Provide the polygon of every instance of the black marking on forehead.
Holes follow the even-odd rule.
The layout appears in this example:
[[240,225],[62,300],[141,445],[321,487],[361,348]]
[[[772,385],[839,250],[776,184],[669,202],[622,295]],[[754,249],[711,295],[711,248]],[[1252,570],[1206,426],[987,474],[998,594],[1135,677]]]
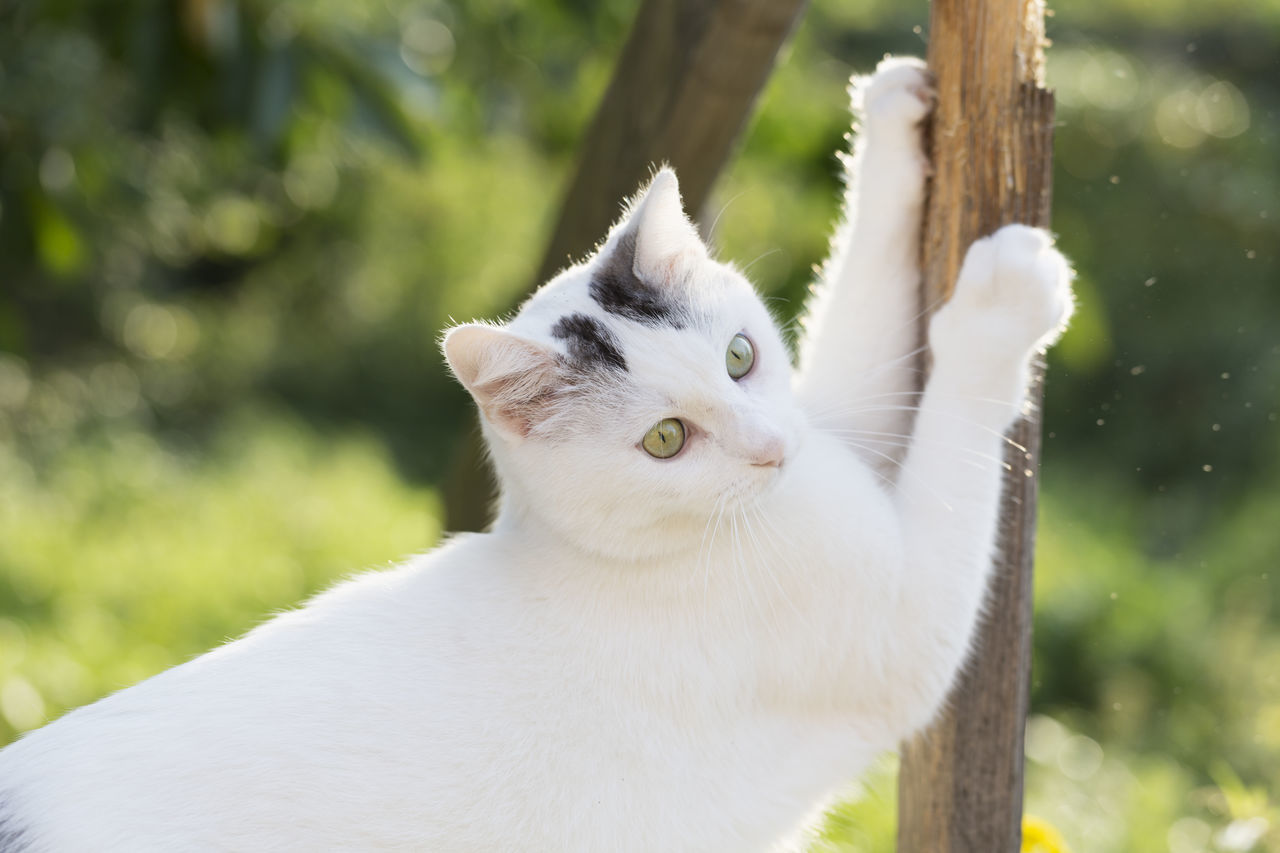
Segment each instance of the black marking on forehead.
[[616,369],[624,371],[628,369],[625,359],[613,335],[600,321],[581,313],[576,313],[560,318],[550,331],[553,337],[566,341],[571,359],[582,367],[600,367]]
[[683,311],[664,292],[640,279],[634,272],[636,241],[634,231],[621,235],[611,254],[602,260],[590,283],[589,290],[591,297],[607,312],[633,321],[652,326],[667,325],[680,329],[684,327]]

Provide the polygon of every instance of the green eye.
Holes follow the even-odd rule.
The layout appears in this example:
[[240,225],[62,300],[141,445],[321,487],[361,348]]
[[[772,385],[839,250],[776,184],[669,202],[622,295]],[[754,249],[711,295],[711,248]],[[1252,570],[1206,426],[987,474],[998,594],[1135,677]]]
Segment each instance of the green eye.
[[729,376],[735,380],[742,378],[750,372],[754,363],[755,355],[753,346],[747,337],[741,334],[736,334],[731,341],[726,352],[726,365]]
[[685,432],[683,424],[678,419],[668,418],[660,421],[651,428],[645,435],[642,441],[642,445],[646,452],[655,458],[664,459],[674,456],[681,450],[685,440]]

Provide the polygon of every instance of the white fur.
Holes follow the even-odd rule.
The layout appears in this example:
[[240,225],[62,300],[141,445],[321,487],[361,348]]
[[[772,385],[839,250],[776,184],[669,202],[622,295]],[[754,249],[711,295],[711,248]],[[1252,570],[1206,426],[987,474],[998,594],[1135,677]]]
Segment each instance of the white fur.
[[[1013,226],[971,248],[953,300],[931,322],[934,367],[896,483],[885,460],[905,444],[916,347],[916,243],[925,170],[917,127],[928,108],[929,86],[920,64],[897,59],[854,90],[865,108],[846,211],[794,379],[773,321],[740,274],[709,259],[681,210],[674,175],[662,171],[592,261],[564,272],[532,298],[508,326],[460,326],[444,342],[455,372],[476,397],[503,488],[501,514],[491,533],[461,536],[394,571],[360,576],[208,654],[66,716],[0,752],[0,847],[36,851],[119,850],[744,851],[772,849],[791,836],[816,803],[933,716],[963,660],[984,593],[1000,488],[1001,435],[1023,404],[1030,357],[1054,338],[1070,310],[1067,269],[1043,232]],[[588,296],[589,281],[629,230],[636,237],[634,271],[694,314],[683,328],[621,320]],[[574,311],[616,332],[627,373],[564,372],[572,354],[548,329]],[[687,448],[671,460],[652,460],[638,445],[648,427],[669,416],[690,424]],[[724,348],[741,331],[756,344],[757,366],[738,383],[725,374]]]

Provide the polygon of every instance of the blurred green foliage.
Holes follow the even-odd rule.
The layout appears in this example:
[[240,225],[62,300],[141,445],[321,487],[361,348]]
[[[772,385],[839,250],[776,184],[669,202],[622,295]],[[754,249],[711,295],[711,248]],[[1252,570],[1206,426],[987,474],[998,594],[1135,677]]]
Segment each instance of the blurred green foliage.
[[[527,290],[576,147],[625,35],[635,2],[382,0],[9,0],[0,12],[0,739],[193,655],[349,572],[431,546],[439,532],[436,492],[471,417],[466,399],[444,375],[435,340],[449,320],[501,315]],[[1027,805],[1082,851],[1280,851],[1280,624],[1276,612],[1280,381],[1280,84],[1280,2],[1079,1],[1050,18],[1049,80],[1059,94],[1054,225],[1079,271],[1077,319],[1050,361]],[[785,321],[798,310],[835,216],[846,76],[888,52],[922,53],[927,7],[880,0],[816,0],[761,100],[759,113],[704,217],[722,254],[747,268]],[[826,850],[892,850],[894,765],[889,761],[869,779],[864,796],[832,812],[814,846]]]
[[354,436],[322,440],[287,416],[241,415],[232,418],[197,456],[160,444],[145,431],[121,431],[76,444],[38,474],[7,448],[0,452],[0,534],[4,543],[5,572],[0,579],[0,642],[5,652],[0,669],[0,710],[9,732],[42,724],[46,714],[83,704],[247,631],[273,610],[289,606],[339,576],[424,548],[438,536],[433,492],[403,483],[374,439]]

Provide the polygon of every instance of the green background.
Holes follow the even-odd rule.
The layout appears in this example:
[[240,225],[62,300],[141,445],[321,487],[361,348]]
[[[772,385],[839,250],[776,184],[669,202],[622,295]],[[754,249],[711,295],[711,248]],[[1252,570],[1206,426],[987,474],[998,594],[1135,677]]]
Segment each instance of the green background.
[[[636,5],[625,1],[181,0],[13,0],[0,6],[0,744],[62,712],[195,655],[355,569],[386,565],[436,542],[443,518],[440,494],[472,418],[467,398],[445,375],[435,341],[449,321],[502,315],[530,284],[586,123],[606,83]],[[1280,328],[1280,3],[1078,0],[1049,18],[1049,77],[1059,99],[1053,227],[1078,270],[1079,312],[1049,361],[1027,808],[1056,827],[1076,851],[1280,851],[1280,620],[1277,615]],[[885,0],[815,0],[762,98],[759,111],[709,206],[718,253],[744,267],[782,315],[794,314],[825,247],[838,196],[836,151],[847,128],[844,81],[888,52],[923,54],[928,7]],[[859,801],[834,810],[817,845],[826,850],[892,850],[893,763],[873,772]]]

